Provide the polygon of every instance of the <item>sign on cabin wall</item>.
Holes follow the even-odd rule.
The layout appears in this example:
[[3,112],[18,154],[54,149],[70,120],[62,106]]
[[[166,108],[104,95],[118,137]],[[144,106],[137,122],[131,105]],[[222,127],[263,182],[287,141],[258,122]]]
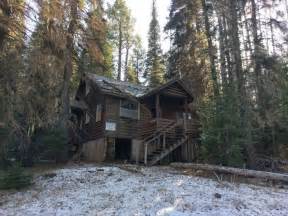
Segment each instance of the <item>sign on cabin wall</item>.
[[116,131],[116,123],[112,122],[106,122],[105,130],[108,131]]

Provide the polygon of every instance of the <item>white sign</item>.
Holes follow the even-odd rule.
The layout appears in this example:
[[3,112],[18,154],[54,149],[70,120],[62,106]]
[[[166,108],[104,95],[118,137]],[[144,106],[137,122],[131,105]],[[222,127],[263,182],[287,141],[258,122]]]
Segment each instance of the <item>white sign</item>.
[[108,131],[116,131],[116,123],[110,122],[106,122],[106,127],[104,128]]

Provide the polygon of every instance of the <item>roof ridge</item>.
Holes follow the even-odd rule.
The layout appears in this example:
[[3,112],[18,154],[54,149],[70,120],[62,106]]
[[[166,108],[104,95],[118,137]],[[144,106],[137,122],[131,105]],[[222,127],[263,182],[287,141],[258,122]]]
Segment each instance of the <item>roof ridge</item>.
[[119,80],[112,78],[101,75],[96,74],[89,72],[91,73],[87,72],[85,74],[92,76],[98,77],[101,78],[107,82],[112,81],[110,82],[119,83],[130,85],[132,85],[136,87],[146,88],[146,89],[150,87],[146,86],[144,86],[140,84],[136,84],[131,82]]

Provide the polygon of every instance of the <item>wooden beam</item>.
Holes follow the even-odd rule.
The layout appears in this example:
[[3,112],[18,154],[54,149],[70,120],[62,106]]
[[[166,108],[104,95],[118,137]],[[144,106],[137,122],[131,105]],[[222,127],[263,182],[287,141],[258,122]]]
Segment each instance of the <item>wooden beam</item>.
[[185,111],[185,115],[184,124],[185,131],[187,131],[188,126],[187,128],[188,116],[188,100],[189,99],[185,98],[184,104],[185,108],[184,106]]
[[158,93],[156,96],[156,118],[161,118],[161,113],[160,100],[160,96]]
[[146,142],[144,145],[144,164],[147,165],[148,149],[148,145]]
[[172,163],[171,166],[177,168],[203,170],[215,172],[231,174],[236,175],[261,179],[276,180],[274,181],[287,182],[288,184],[288,175],[284,174],[268,172],[252,170],[235,168],[229,167],[220,166],[204,164],[184,163]]

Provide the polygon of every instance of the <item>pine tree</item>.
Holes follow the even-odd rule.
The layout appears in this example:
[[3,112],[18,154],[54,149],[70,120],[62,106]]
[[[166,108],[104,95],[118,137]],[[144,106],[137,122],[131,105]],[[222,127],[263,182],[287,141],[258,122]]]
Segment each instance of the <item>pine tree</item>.
[[112,41],[117,50],[118,55],[117,56],[117,80],[121,80],[122,75],[123,63],[124,48],[126,47],[126,57],[124,60],[126,63],[124,61],[124,66],[128,64],[128,60],[127,56],[129,57],[130,42],[131,34],[131,30],[132,22],[131,13],[124,0],[116,0],[113,6],[109,8],[108,12],[110,24],[111,41]]
[[52,0],[50,1],[43,1],[38,4],[40,10],[39,13],[39,21],[35,28],[34,34],[32,34],[27,55],[28,56],[27,65],[27,74],[26,85],[30,85],[26,97],[28,98],[25,102],[25,106],[27,117],[27,121],[29,121],[29,127],[35,128],[29,132],[32,134],[39,128],[53,125],[60,121],[60,116],[55,113],[60,113],[59,105],[64,65],[64,54],[66,38],[65,39],[64,29],[58,24],[63,23],[64,13],[64,6],[58,0]]
[[209,66],[209,55],[206,53],[215,52],[210,47],[208,50],[207,39],[205,33],[205,24],[202,12],[201,1],[197,0],[193,1],[185,0],[173,0],[170,9],[169,20],[165,27],[165,31],[170,35],[171,43],[171,47],[168,56],[168,69],[166,75],[167,79],[176,78],[185,78],[185,80],[189,80],[189,85],[193,90],[196,100],[201,100],[205,94],[209,93],[207,80],[208,80],[211,73],[209,67],[212,63]]
[[137,82],[140,82],[140,79],[143,75],[145,71],[145,56],[146,54],[144,48],[143,48],[141,39],[139,35],[136,35],[133,41],[132,53],[130,61],[130,68],[132,68],[135,73],[136,78]]
[[5,171],[0,171],[0,189],[6,189],[4,190],[11,189],[21,189],[30,186],[32,183],[32,175],[29,173],[25,172],[23,168],[18,164],[15,164],[15,165],[9,168],[4,170]]
[[127,74],[126,81],[130,82],[131,83],[138,84],[139,82],[139,81],[136,70],[135,69],[133,66],[133,63],[130,61],[129,61],[127,70]]
[[154,87],[164,82],[164,75],[165,67],[163,58],[162,54],[160,32],[160,26],[157,17],[156,0],[153,0],[152,13],[152,19],[150,23],[149,30],[148,48],[146,64],[146,70],[144,76],[148,79],[149,83],[150,86]]
[[113,71],[113,63],[112,48],[108,41],[108,27],[106,22],[104,19],[104,12],[102,7],[102,1],[98,0],[89,0],[87,7],[91,9],[87,13],[87,17],[85,20],[87,26],[84,30],[83,35],[83,39],[84,47],[81,53],[79,66],[79,70],[80,74],[84,72],[96,73],[96,74],[105,76],[112,77]]
[[64,63],[65,61],[64,70],[62,87],[61,96],[61,124],[67,129],[70,115],[70,84],[73,72],[73,55],[75,48],[74,38],[79,25],[79,11],[81,5],[80,4],[80,0],[72,0],[68,3],[67,7],[69,11],[68,14],[69,16],[68,27],[65,32],[66,39],[66,43],[64,57]]
[[5,112],[5,121],[13,121],[14,119],[13,113],[15,110],[15,106],[13,106],[15,102],[19,78],[18,80],[19,75],[23,73],[24,69],[23,58],[25,34],[24,35],[25,29],[24,23],[25,11],[25,1],[23,0],[7,1],[5,0],[0,2],[0,69],[0,103],[4,106],[2,111]]

